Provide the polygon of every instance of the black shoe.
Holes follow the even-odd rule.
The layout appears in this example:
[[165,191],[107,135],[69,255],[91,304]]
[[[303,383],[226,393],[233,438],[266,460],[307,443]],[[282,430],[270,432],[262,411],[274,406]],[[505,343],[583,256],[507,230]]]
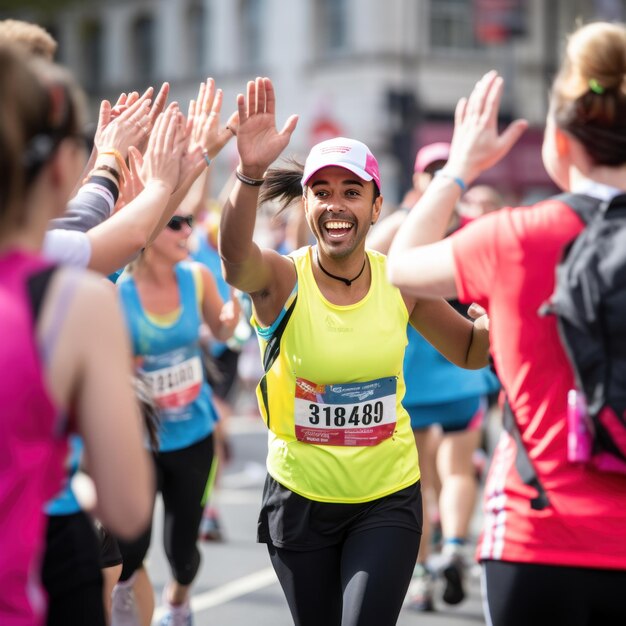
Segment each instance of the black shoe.
[[443,568],[442,573],[445,582],[445,586],[443,594],[443,599],[447,604],[454,605],[461,603],[465,598],[464,582],[465,566],[463,561],[460,557],[454,556],[447,565]]

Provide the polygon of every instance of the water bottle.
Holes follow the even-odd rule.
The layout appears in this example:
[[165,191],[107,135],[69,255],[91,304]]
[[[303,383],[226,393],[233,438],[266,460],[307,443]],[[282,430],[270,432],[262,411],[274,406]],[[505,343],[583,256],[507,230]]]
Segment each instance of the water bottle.
[[567,451],[568,461],[572,463],[584,463],[590,460],[592,449],[592,436],[589,427],[587,405],[583,393],[576,389],[572,389],[568,391],[567,402],[567,422],[568,430]]

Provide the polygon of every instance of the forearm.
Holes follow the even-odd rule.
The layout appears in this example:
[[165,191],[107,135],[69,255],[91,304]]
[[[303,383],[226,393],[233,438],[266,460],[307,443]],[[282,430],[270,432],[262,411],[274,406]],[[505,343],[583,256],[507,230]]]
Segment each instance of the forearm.
[[253,240],[255,226],[259,188],[244,184],[237,180],[222,211],[219,233],[219,248],[225,272],[225,279],[231,284],[244,291],[255,290],[248,281],[253,276],[259,276],[261,258],[259,249]]
[[[190,184],[185,194],[180,201],[179,206],[184,213],[197,215],[199,209],[204,206],[209,194],[208,184],[209,180],[209,169],[205,165],[200,173]],[[177,195],[176,189],[173,194],[173,197]]]
[[214,336],[216,340],[221,342],[225,342],[233,336],[234,332],[236,326],[229,322],[222,322]]
[[151,243],[167,224],[178,208],[186,197],[193,184],[203,171],[206,170],[206,165],[203,160],[178,186],[171,194],[165,206],[154,225],[147,242]]
[[391,259],[415,247],[435,242],[441,240],[445,235],[448,225],[461,194],[461,187],[451,178],[441,175],[434,178],[420,199],[407,216],[402,226],[398,231],[389,250],[389,255]]
[[366,244],[368,248],[375,250],[384,254],[388,254],[392,242],[405,219],[407,213],[404,209],[400,209],[377,223],[367,237]]
[[469,369],[479,369],[489,364],[489,331],[486,322],[486,315],[474,321],[471,337],[471,340],[468,348],[465,367]]
[[98,149],[94,146],[91,151],[90,155],[81,175],[76,184],[73,190],[73,194],[71,195],[76,195],[82,185],[83,180],[93,168],[95,164],[98,154]]
[[142,249],[148,245],[150,237],[162,215],[171,193],[171,189],[159,181],[149,181],[145,188],[135,199],[109,219],[95,228],[89,231],[88,235],[91,243],[92,253],[90,268],[107,274],[122,267]]
[[118,197],[119,193],[117,185],[107,178],[98,176],[92,178],[80,188],[76,196],[69,202],[65,213],[62,217],[51,220],[49,224],[49,229],[58,229],[85,232],[97,226],[110,217]]

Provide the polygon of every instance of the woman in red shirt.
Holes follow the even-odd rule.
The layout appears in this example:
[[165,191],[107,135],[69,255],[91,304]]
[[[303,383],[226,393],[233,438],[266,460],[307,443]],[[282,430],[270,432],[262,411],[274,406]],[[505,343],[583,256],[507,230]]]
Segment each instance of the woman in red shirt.
[[[460,100],[455,113],[455,128],[450,158],[406,220],[389,253],[389,274],[394,284],[415,296],[457,297],[464,302],[476,302],[487,309],[491,323],[491,353],[512,409],[521,438],[548,499],[544,506],[530,507],[538,491],[522,481],[516,468],[516,442],[505,431],[496,449],[485,491],[485,523],[477,554],[483,565],[486,620],[495,626],[626,624],[626,606],[620,596],[626,584],[626,476],[596,472],[567,462],[567,391],[575,386],[573,373],[560,342],[554,316],[540,317],[538,310],[554,291],[554,270],[565,248],[584,228],[580,218],[558,196],[528,207],[508,208],[480,218],[446,239],[442,239],[452,211],[464,188],[508,153],[528,124],[523,120],[514,121],[501,135],[496,124],[503,81],[493,70],[479,80],[469,98]],[[595,23],[583,27],[572,34],[550,98],[542,155],[545,167],[556,184],[564,190],[607,201],[626,192],[626,27],[621,24]]]

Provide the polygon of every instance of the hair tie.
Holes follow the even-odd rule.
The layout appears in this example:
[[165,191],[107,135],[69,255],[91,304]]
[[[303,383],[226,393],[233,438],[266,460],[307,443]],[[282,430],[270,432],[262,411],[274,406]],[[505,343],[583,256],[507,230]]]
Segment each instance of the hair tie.
[[605,90],[605,89],[595,78],[591,78],[588,82],[589,89],[595,93],[599,95],[600,95],[604,94]]

